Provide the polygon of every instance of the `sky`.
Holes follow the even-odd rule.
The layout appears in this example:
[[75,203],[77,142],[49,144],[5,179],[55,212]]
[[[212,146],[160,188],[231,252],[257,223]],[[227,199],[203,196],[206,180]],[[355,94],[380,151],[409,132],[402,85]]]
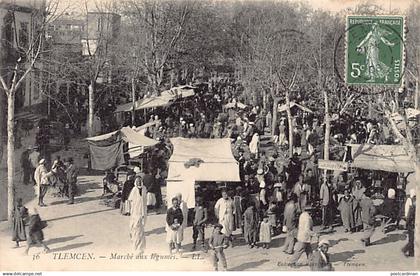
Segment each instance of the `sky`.
[[[354,7],[360,3],[371,2],[381,6],[387,9],[391,8],[391,10],[399,8],[403,12],[407,10],[411,3],[417,0],[288,0],[291,2],[304,2],[309,5],[316,9],[321,9],[327,11],[334,12],[338,12],[344,9]],[[84,13],[85,7],[85,0],[59,0],[62,7],[67,7],[70,5],[72,10],[77,13]],[[97,3],[106,2],[108,3],[113,1],[111,0],[87,0],[89,10],[90,9],[94,9]],[[217,0],[226,2],[231,0]],[[420,2],[419,0],[416,2]],[[117,1],[119,0],[112,0]],[[241,0],[246,1],[248,0]]]

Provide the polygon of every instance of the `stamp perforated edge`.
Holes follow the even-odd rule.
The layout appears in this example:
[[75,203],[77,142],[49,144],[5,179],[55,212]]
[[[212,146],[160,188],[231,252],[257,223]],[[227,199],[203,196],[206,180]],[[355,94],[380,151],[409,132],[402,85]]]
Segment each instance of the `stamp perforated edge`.
[[[374,15],[352,14],[346,14],[345,45],[345,53],[344,74],[344,78],[346,86],[358,86],[381,87],[395,87],[402,88],[405,86],[406,52],[406,48],[405,46],[407,30],[406,20],[406,16],[401,14],[385,15]],[[400,84],[383,84],[375,83],[371,84],[367,83],[348,83],[347,75],[348,71],[348,46],[349,24],[349,17],[354,17],[377,18],[387,18],[394,17],[401,18],[403,22],[402,35],[401,63],[403,67],[401,71],[402,73]]]

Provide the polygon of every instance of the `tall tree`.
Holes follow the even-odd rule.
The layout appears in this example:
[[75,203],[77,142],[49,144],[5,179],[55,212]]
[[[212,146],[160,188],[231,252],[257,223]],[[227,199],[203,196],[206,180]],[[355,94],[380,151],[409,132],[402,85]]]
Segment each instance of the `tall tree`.
[[16,21],[16,14],[17,12],[13,5],[8,9],[6,17],[7,21],[6,28],[6,32],[14,33],[10,37],[14,39],[3,39],[2,43],[9,49],[9,53],[14,61],[4,70],[5,74],[0,74],[0,87],[6,95],[7,99],[7,153],[8,205],[8,220],[11,221],[14,208],[15,192],[15,180],[14,176],[15,172],[15,156],[14,152],[15,144],[15,104],[16,94],[18,90],[27,77],[33,70],[43,52],[44,36],[48,22],[57,16],[57,8],[58,2],[50,2],[45,5],[42,5],[31,10],[33,20],[30,32],[25,35],[19,36]]
[[173,66],[176,62],[177,51],[181,41],[185,38],[186,23],[188,23],[194,3],[190,1],[164,1],[142,0],[125,0],[123,4],[122,12],[125,22],[124,26],[127,27],[127,35],[132,36],[129,40],[131,42],[130,47],[133,47],[132,51],[138,64],[133,72],[138,71],[139,66],[147,77],[149,86],[152,93],[158,94],[168,72],[173,69]]

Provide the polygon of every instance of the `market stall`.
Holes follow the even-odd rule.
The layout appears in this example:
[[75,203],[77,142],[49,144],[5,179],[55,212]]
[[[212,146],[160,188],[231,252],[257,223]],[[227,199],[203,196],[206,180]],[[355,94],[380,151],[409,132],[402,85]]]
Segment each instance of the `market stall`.
[[350,144],[348,145],[351,149],[351,154],[352,160],[351,167],[355,168],[359,168],[369,170],[378,170],[391,172],[406,173],[413,172],[413,168],[412,163],[403,145],[384,145],[362,144]]
[[97,136],[86,138],[87,142],[88,140],[92,169],[105,170],[110,169],[125,163],[124,158],[124,143],[130,144],[131,148],[150,147],[156,145],[158,141],[153,140],[134,130],[128,127],[123,127],[122,129],[109,133]]
[[181,193],[189,208],[195,207],[195,186],[196,182],[201,181],[230,182],[240,182],[239,171],[239,166],[232,153],[230,139],[188,139],[179,137],[177,138],[172,138],[171,142],[173,146],[173,153],[169,161],[169,168],[167,182],[167,198],[171,200],[177,193]]

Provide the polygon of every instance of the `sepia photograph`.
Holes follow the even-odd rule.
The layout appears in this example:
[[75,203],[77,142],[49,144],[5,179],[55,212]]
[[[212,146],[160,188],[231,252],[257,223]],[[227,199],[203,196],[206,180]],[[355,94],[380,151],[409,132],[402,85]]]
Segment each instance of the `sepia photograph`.
[[416,196],[420,191],[420,0],[0,0],[0,271],[3,276],[36,275],[51,272],[103,272],[218,271],[316,272],[324,271],[364,273],[372,271],[401,276],[416,276],[420,269],[420,216],[416,208]]

